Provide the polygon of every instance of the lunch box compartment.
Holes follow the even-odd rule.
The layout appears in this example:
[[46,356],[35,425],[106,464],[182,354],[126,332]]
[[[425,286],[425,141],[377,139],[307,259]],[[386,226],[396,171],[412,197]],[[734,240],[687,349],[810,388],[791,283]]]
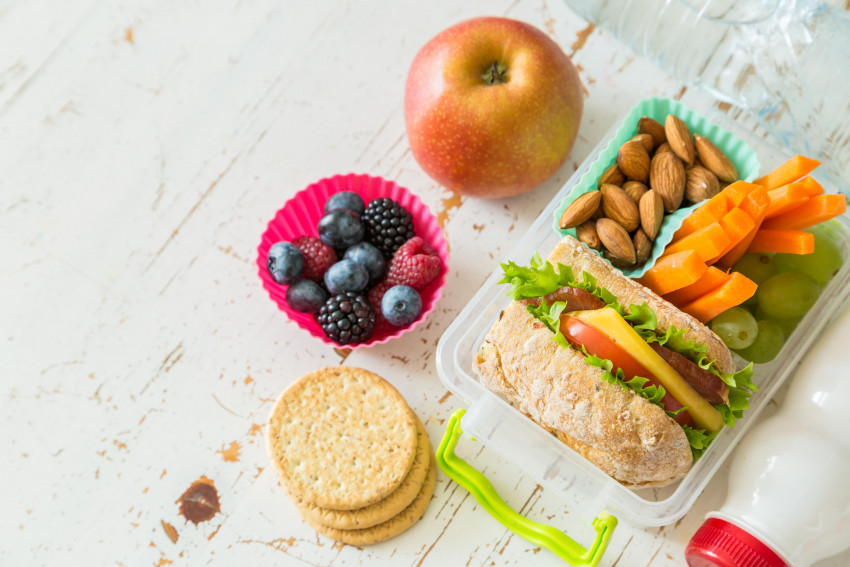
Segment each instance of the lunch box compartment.
[[[685,515],[739,440],[797,365],[803,355],[847,299],[850,287],[850,222],[847,213],[829,224],[839,234],[845,263],[788,339],[779,355],[771,363],[755,365],[753,381],[760,389],[750,399],[750,408],[733,428],[725,427],[683,480],[665,488],[632,490],[621,485],[479,383],[472,369],[474,357],[486,334],[510,300],[506,295],[510,286],[497,284],[502,276],[501,267],[494,261],[493,272],[441,337],[437,350],[437,367],[442,383],[468,407],[461,421],[464,433],[515,464],[544,487],[590,518],[611,514],[636,526],[661,526],[671,524]],[[597,161],[632,113],[633,109],[618,120],[541,213],[510,253],[499,259],[499,263],[512,261],[525,266],[536,251],[545,258],[562,238],[553,228],[553,216],[563,201]],[[730,122],[724,113],[716,111],[704,115],[747,142],[757,154],[764,174],[790,157],[765,140]],[[835,187],[824,182],[826,192],[836,193]],[[733,355],[740,367],[746,364],[741,358]]]

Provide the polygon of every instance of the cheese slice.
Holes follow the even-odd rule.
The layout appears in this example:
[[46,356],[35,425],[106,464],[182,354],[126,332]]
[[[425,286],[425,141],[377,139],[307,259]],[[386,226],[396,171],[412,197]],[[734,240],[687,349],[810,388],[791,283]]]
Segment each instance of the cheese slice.
[[697,428],[704,429],[710,433],[720,430],[724,425],[721,414],[691,387],[678,372],[674,369],[643,340],[638,333],[612,308],[606,307],[595,310],[572,312],[568,314],[581,320],[597,329],[619,346],[625,350],[658,379],[665,389],[683,405],[691,415]]

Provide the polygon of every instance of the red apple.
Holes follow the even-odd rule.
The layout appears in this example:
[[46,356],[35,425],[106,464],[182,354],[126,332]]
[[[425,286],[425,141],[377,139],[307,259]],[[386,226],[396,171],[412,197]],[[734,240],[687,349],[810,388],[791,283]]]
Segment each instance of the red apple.
[[429,41],[416,55],[408,75],[405,94],[405,118],[407,134],[413,155],[425,172],[445,187],[464,195],[495,198],[517,195],[535,188],[555,173],[566,159],[576,137],[583,109],[582,86],[576,69],[569,58],[555,42],[537,28],[519,21],[495,17],[483,17],[465,21],[443,31]]

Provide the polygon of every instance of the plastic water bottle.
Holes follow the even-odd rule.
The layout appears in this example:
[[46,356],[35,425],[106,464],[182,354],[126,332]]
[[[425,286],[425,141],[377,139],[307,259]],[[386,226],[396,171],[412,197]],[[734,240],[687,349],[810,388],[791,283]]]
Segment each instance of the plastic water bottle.
[[745,436],[733,456],[726,501],[718,511],[711,512],[686,549],[685,555],[690,567],[805,567],[850,548],[850,437],[847,433],[847,416],[850,411],[850,368],[846,359],[850,333],[850,308],[846,308],[811,349],[799,367],[778,413],[759,424]]
[[574,11],[598,27],[609,32],[686,84],[703,88],[718,99],[746,110],[789,151],[819,159],[834,183],[845,193],[850,193],[850,34],[850,12],[821,0],[564,0]]

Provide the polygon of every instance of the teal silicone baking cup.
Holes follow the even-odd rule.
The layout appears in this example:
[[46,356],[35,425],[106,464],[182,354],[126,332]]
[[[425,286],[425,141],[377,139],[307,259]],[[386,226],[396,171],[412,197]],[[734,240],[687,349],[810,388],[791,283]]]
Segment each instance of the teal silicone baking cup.
[[[615,163],[619,148],[626,142],[637,134],[637,125],[641,117],[648,116],[663,124],[668,114],[674,114],[683,120],[692,134],[699,134],[711,140],[733,163],[738,170],[740,179],[751,181],[758,176],[760,165],[756,152],[744,141],[734,134],[707,119],[681,102],[672,99],[653,97],[639,102],[630,111],[612,139],[554,212],[553,227],[562,236],[569,235],[575,237],[576,229],[559,229],[558,222],[565,209],[579,196],[590,191],[597,189],[597,180],[606,169]],[[654,244],[651,256],[643,265],[623,272],[627,276],[636,278],[641,276],[653,266],[685,218],[701,204],[698,203],[678,210],[665,216]]]

